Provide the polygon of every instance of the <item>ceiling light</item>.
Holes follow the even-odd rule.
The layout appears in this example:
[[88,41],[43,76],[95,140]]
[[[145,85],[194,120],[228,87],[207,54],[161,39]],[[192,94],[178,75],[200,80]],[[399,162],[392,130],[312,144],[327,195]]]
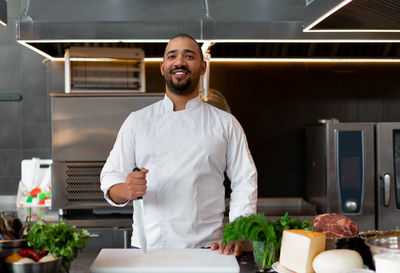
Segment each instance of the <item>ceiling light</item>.
[[359,32],[367,33],[365,32],[377,33],[381,32],[386,33],[396,33],[400,32],[400,20],[398,15],[400,11],[400,1],[396,0],[358,0],[354,1],[350,0],[308,0],[304,9],[304,21],[303,32],[335,32],[340,33]]
[[[334,3],[336,1],[331,1],[331,4],[334,4],[334,6],[326,11],[320,16],[318,17],[306,26],[304,27],[303,31],[305,32],[309,31],[318,24],[331,15],[344,6],[351,2],[353,0],[340,0],[338,4]],[[307,8],[312,8],[312,5],[316,5],[314,1],[311,1],[309,5],[306,7],[306,11],[307,13]],[[315,9],[310,12],[315,13],[316,13],[320,12],[321,8],[318,8],[318,11]],[[323,1],[321,1],[317,3],[321,3]]]

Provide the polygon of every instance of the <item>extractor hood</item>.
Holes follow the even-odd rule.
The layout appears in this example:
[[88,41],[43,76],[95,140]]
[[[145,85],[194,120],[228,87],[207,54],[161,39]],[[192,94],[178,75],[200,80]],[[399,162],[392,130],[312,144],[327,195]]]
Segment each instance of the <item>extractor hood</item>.
[[[211,53],[213,57],[237,56],[249,46],[256,47],[255,57],[274,57],[277,51],[272,48],[283,48],[278,55],[285,56],[286,52],[292,52],[294,56],[311,57],[320,52],[330,57],[336,52],[342,43],[360,44],[365,43],[400,43],[400,36],[389,33],[303,33],[305,0],[221,0],[217,1],[205,0],[145,0],[71,0],[65,1],[43,0],[27,0],[27,6],[17,23],[17,41],[51,59],[63,58],[66,47],[75,46],[138,47],[145,49],[145,57],[161,57],[166,43],[171,36],[180,33],[188,33],[201,42],[211,41],[215,44]],[[400,57],[395,53],[389,57]],[[317,47],[324,47],[317,51]]]
[[0,0],[0,27],[2,26],[6,26],[7,24],[7,4],[5,0]]
[[304,27],[304,31],[333,32],[400,32],[400,0],[306,0]]

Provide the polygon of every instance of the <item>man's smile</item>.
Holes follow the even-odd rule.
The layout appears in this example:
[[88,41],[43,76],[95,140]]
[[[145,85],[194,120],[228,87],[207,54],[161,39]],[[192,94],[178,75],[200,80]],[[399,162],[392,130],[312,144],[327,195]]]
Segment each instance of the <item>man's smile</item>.
[[186,69],[178,68],[180,69],[176,69],[172,70],[172,74],[175,78],[180,79],[184,78],[184,77],[190,72]]

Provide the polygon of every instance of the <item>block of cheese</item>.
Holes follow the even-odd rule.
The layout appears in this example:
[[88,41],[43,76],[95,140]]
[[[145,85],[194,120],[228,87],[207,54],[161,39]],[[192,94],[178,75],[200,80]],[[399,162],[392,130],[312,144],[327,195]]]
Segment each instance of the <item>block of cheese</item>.
[[325,250],[326,242],[326,233],[315,232],[303,230],[283,230],[282,240],[279,261],[280,265],[298,273],[313,273],[312,262],[316,255]]

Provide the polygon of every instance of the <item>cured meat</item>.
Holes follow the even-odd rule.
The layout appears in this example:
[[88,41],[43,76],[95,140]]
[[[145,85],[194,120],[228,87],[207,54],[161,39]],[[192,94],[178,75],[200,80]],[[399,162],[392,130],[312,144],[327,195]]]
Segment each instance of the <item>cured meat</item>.
[[348,237],[354,236],[358,234],[358,228],[357,224],[353,222],[350,218],[340,214],[330,213],[325,214],[317,215],[314,220],[312,224],[316,231],[326,233],[327,237],[339,238]]

